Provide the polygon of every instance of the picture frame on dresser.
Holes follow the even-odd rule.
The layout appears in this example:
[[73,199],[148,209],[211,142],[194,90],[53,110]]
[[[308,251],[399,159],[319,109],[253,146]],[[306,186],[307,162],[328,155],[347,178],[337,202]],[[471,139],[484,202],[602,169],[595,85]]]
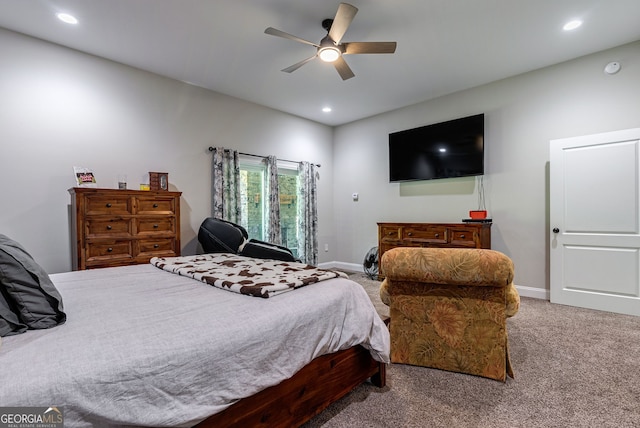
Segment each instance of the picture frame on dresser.
[[69,190],[71,197],[71,237],[73,258],[72,264],[73,270],[77,270],[147,263],[153,257],[167,257],[180,256],[180,202],[181,192],[165,191],[149,191],[74,187]]
[[150,190],[163,191],[168,191],[168,173],[162,172],[149,172],[149,176]]

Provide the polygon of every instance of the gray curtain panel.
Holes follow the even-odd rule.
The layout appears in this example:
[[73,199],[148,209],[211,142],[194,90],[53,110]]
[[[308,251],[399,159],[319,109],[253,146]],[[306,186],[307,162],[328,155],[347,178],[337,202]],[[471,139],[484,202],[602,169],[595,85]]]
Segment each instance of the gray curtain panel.
[[268,205],[266,208],[267,213],[266,226],[267,241],[274,244],[281,245],[282,241],[281,237],[280,218],[280,199],[279,194],[278,171],[277,158],[274,156],[268,156],[265,160],[267,168],[267,184],[266,182]]
[[236,223],[240,222],[240,179],[239,156],[237,151],[220,148],[213,148],[212,165],[212,216]]
[[302,261],[311,265],[317,265],[318,257],[317,226],[317,190],[316,186],[317,174],[316,166],[308,162],[300,162],[298,170],[299,175],[298,198],[298,256]]

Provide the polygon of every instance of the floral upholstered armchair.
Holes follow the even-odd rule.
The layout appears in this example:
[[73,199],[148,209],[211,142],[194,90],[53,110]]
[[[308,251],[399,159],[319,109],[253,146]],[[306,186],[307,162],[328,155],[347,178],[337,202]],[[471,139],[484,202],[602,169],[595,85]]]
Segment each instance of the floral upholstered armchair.
[[391,362],[430,367],[481,376],[505,382],[507,374],[513,378],[513,372],[509,358],[506,319],[516,314],[519,308],[520,298],[513,284],[514,268],[511,259],[499,251],[479,249],[430,248],[394,248],[384,253],[381,262],[381,273],[386,277],[380,288],[380,295],[383,302],[390,306]]

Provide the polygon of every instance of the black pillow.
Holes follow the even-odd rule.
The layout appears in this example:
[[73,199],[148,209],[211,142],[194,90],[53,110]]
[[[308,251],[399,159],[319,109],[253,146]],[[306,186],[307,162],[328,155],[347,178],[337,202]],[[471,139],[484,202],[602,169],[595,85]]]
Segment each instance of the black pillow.
[[17,243],[4,235],[0,235],[0,284],[10,308],[12,306],[21,323],[32,329],[41,329],[53,327],[66,321],[66,316],[63,310],[62,298],[44,269],[36,263],[26,250]]

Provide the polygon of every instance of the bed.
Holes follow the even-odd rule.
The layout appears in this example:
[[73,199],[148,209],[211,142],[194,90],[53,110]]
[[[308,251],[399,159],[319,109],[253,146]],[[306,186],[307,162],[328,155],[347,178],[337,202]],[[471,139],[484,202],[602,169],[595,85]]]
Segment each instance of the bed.
[[298,426],[369,378],[378,386],[385,385],[385,365],[389,360],[389,339],[388,330],[360,285],[346,278],[338,277],[307,285],[266,299],[244,295],[215,287],[192,278],[168,272],[150,264],[53,274],[49,276],[63,298],[66,323],[55,327],[4,337],[0,351],[0,366],[6,375],[0,385],[0,402],[4,406],[63,406],[66,427],[127,426]]

